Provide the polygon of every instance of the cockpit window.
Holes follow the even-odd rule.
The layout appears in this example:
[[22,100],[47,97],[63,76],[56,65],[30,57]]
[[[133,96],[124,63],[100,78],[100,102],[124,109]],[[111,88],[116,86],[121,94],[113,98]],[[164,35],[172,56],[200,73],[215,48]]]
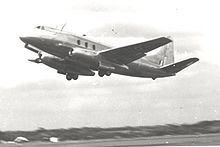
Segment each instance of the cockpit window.
[[[65,31],[59,30],[59,29],[46,26],[38,26],[36,27],[35,28],[35,29],[42,30],[54,33],[60,33]],[[64,33],[69,34],[67,32]]]
[[37,26],[36,28],[38,29],[45,30],[45,27],[43,26]]

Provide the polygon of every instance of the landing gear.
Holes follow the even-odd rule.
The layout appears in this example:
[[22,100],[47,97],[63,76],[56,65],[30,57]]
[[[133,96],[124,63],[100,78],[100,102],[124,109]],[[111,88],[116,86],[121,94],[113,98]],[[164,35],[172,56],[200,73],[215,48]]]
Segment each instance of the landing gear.
[[110,76],[111,74],[111,72],[107,71],[106,74],[106,76]]
[[72,75],[72,77],[75,81],[76,80],[78,79],[78,75]]
[[38,56],[38,58],[34,59],[29,59],[27,60],[35,63],[42,63],[42,59],[41,56],[42,58],[42,53],[41,52],[37,52]]
[[39,50],[38,55],[39,58],[35,59],[35,62],[38,63],[42,63],[42,54]]
[[42,63],[42,54],[39,50],[38,55],[39,58],[36,59],[36,63]]
[[157,78],[153,77],[151,78],[154,80]]
[[104,72],[100,70],[99,72],[98,70],[98,74],[101,78],[102,77],[106,74]]
[[38,56],[41,60],[42,54],[39,50],[38,55]]
[[109,76],[112,74],[110,73],[112,72],[108,71],[99,70],[98,73],[99,76],[101,77],[105,76],[103,75]]
[[69,81],[73,79],[76,80],[78,79],[78,75],[74,74],[71,74],[67,73],[66,75],[66,79]]
[[70,74],[66,74],[66,78],[69,82],[72,78]]

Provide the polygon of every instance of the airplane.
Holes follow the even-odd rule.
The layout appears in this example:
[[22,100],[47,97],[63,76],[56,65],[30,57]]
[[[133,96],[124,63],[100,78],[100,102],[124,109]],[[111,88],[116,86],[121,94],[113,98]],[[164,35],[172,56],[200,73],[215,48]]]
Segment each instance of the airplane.
[[[38,59],[29,59],[29,61],[36,63],[42,63],[48,66],[57,70],[57,73],[65,75],[67,80],[77,80],[79,76],[94,76],[97,70],[100,77],[106,76],[110,76],[112,73],[117,74],[128,76],[147,78],[151,78],[153,79],[174,76],[180,71],[198,61],[198,58],[191,58],[175,63],[174,62],[174,56],[173,41],[168,37],[161,37],[143,42],[138,43],[130,45],[118,47],[113,47],[94,41],[90,39],[85,35],[79,36],[65,31],[50,27],[46,26],[36,26],[34,34],[27,36],[20,36],[21,41],[25,43],[25,48],[26,48],[38,54]],[[160,49],[156,54],[152,55],[147,55],[147,53],[160,47]],[[49,54],[49,56],[42,56],[42,52]]]

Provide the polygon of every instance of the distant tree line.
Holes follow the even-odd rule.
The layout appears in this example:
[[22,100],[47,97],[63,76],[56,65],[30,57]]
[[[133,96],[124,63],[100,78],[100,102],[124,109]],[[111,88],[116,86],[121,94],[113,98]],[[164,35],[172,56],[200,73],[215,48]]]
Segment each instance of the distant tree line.
[[8,141],[13,140],[18,136],[22,136],[28,138],[28,140],[33,141],[44,141],[53,136],[54,137],[58,137],[60,141],[71,140],[80,140],[101,139],[124,138],[147,137],[153,136],[174,135],[194,135],[201,134],[220,133],[220,123],[219,119],[214,121],[204,121],[194,124],[188,124],[176,125],[172,124],[164,125],[148,126],[126,127],[104,128],[95,127],[95,128],[86,127],[82,128],[57,129],[52,129],[48,130],[43,128],[38,128],[37,130],[33,131],[0,131],[0,140]]

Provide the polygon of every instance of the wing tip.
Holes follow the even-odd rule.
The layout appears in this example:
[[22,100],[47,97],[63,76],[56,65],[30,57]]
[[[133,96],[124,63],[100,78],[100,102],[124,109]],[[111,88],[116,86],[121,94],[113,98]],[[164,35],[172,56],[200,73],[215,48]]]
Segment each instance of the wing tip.
[[165,44],[166,42],[166,44],[172,42],[174,40],[169,39],[171,38],[165,37],[159,37],[161,38],[157,38],[163,40]]
[[192,61],[194,63],[200,60],[198,59],[200,58],[195,57],[194,58],[190,58]]

